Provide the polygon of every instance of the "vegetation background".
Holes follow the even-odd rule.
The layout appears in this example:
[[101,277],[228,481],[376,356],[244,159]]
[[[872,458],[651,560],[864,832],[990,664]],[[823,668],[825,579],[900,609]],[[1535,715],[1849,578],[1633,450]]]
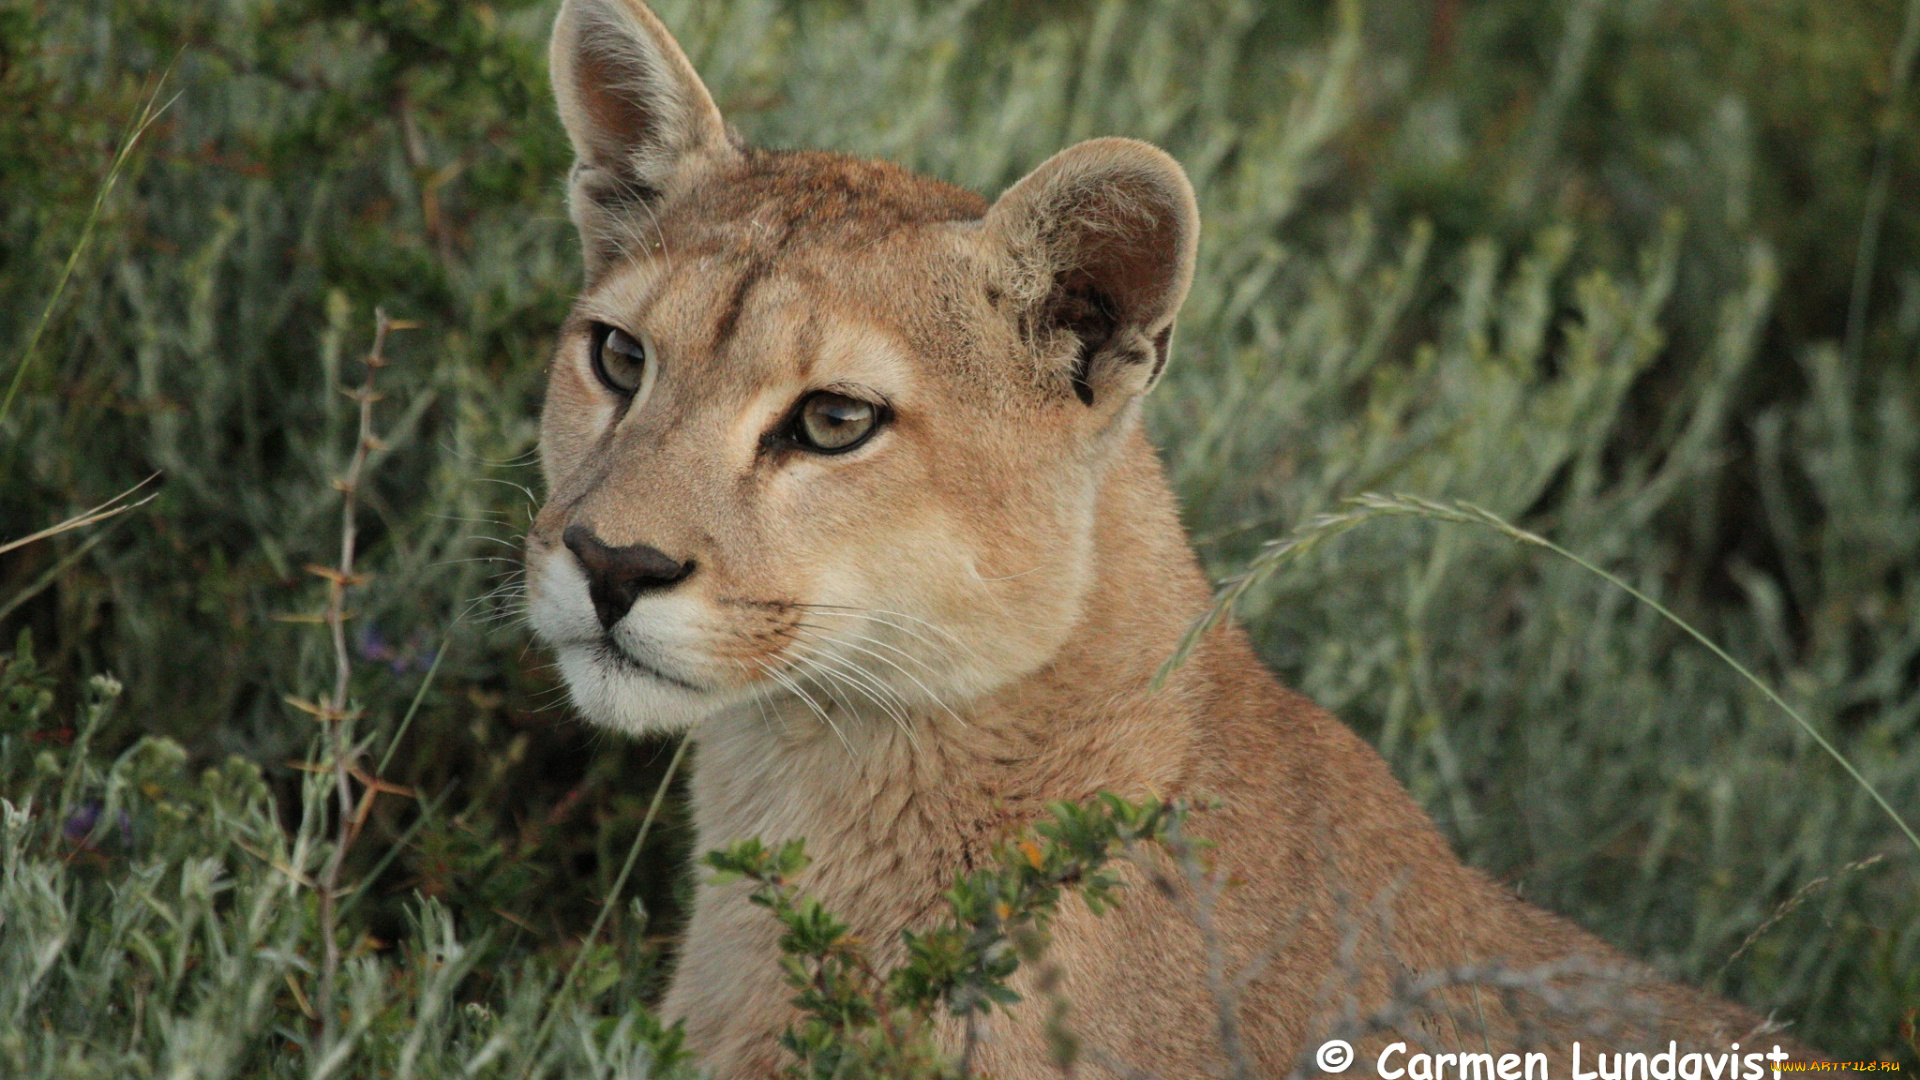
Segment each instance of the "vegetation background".
[[[538,498],[533,438],[543,360],[579,275],[560,183],[570,159],[545,87],[546,0],[0,0],[0,542],[29,534],[160,472],[158,498],[122,517],[0,555],[0,797],[0,1071],[19,1076],[648,1075],[673,1068],[672,1042],[635,1007],[657,989],[687,875],[682,822],[671,798],[601,936],[584,941],[665,767],[670,747],[602,738],[575,721],[516,613],[516,538]],[[1199,276],[1150,417],[1209,570],[1226,577],[1270,540],[1360,491],[1399,491],[1484,505],[1617,572],[1703,629],[1800,707],[1911,822],[1920,816],[1920,0],[667,0],[659,5],[733,121],[754,142],[879,155],[989,193],[1074,139],[1119,132],[1165,145],[1193,174],[1206,222]],[[1471,862],[1670,973],[1771,1011],[1835,1055],[1920,1061],[1920,860],[1862,790],[1735,674],[1618,590],[1494,535],[1401,519],[1369,523],[1253,590],[1239,609],[1275,669],[1367,735]],[[361,726],[390,783],[347,858],[345,1036],[320,1040],[310,1020],[317,912],[303,875],[328,844],[309,713],[333,677],[331,644],[311,620],[329,586],[303,568],[337,558],[340,501],[376,306],[419,327],[390,339],[349,632]],[[578,962],[581,992],[556,1004],[554,973]],[[114,166],[149,101],[165,106]]]

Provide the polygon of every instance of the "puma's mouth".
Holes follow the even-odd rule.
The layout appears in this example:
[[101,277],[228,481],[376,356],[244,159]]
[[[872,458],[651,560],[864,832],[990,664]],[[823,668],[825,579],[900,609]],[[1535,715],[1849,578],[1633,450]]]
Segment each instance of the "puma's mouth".
[[555,643],[559,670],[575,704],[588,719],[605,726],[638,734],[666,731],[684,731],[727,705],[728,697],[722,690],[684,675],[667,658],[627,647],[606,636],[580,634]]
[[622,647],[619,643],[609,636],[584,644],[593,654],[595,660],[630,673],[654,679],[684,690],[697,693],[709,693],[711,689],[669,672],[656,664],[635,656]]
[[612,634],[580,635],[578,637],[552,642],[557,651],[575,653],[591,664],[627,674],[653,679],[677,688],[697,693],[712,693],[716,688],[695,681],[674,671],[657,657],[638,655],[625,646]]

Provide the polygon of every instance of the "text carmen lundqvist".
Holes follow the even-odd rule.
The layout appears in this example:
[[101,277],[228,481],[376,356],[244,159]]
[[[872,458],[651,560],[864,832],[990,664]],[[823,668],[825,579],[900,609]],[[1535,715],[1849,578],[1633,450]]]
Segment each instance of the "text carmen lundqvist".
[[[1584,1058],[1580,1042],[1572,1043],[1570,1053],[1571,1080],[1763,1080],[1769,1070],[1762,1062],[1771,1062],[1771,1080],[1780,1080],[1782,1063],[1790,1057],[1777,1044],[1768,1052],[1741,1052],[1739,1043],[1731,1043],[1726,1053],[1678,1053],[1678,1042],[1670,1042],[1667,1050],[1652,1054],[1599,1052]],[[1385,1080],[1551,1080],[1547,1053],[1511,1054],[1469,1053],[1409,1054],[1406,1042],[1388,1044],[1376,1060],[1376,1074]]]

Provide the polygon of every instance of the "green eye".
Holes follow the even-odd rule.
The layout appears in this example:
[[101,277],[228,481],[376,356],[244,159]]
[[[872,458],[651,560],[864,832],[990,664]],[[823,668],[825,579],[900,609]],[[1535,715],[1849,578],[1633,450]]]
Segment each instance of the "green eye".
[[875,404],[832,392],[823,391],[812,394],[802,402],[795,418],[792,434],[794,440],[809,449],[823,453],[838,453],[852,449],[865,440],[879,426],[880,410]]
[[649,351],[643,337],[638,339],[615,327],[600,324],[595,326],[592,341],[592,358],[595,374],[608,389],[622,396],[631,396],[639,389],[645,374]]

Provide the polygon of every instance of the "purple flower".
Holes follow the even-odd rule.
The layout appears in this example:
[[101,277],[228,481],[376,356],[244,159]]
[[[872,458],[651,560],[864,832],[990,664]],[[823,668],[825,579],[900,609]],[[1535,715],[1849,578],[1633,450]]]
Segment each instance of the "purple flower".
[[408,638],[404,647],[398,647],[386,639],[375,625],[370,622],[363,624],[356,642],[356,650],[361,659],[385,664],[396,674],[428,670],[438,651],[428,646],[428,640],[424,632],[417,631]]
[[358,653],[361,658],[369,661],[392,662],[398,656],[398,652],[383,636],[375,624],[370,621],[363,624],[356,643]]
[[62,836],[70,842],[80,842],[90,835],[98,821],[103,809],[102,804],[96,801],[90,801],[74,811],[63,825]]

